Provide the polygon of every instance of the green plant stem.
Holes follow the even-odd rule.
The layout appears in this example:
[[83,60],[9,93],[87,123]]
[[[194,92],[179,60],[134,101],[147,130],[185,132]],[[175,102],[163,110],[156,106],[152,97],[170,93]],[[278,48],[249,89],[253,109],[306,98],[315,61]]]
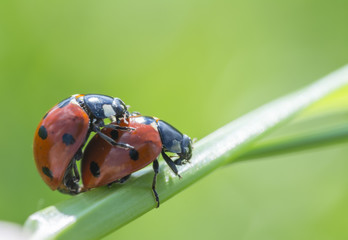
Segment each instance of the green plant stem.
[[[190,163],[179,168],[182,179],[175,176],[165,164],[161,163],[158,179],[157,189],[162,203],[203,177],[212,172],[220,166],[235,160],[245,152],[254,143],[277,127],[286,122],[299,112],[327,95],[348,84],[348,66],[333,73],[313,84],[299,91],[270,103],[230,123],[214,132],[198,142],[195,146],[193,156]],[[99,239],[149,211],[154,208],[156,204],[153,198],[150,187],[153,175],[152,168],[146,168],[136,173],[125,185],[115,185],[110,189],[103,187],[79,195],[68,200],[37,212],[31,215],[24,226],[33,232],[33,239],[46,239],[50,238],[61,239]]]
[[348,141],[348,124],[346,124],[330,128],[325,129],[320,132],[308,133],[301,134],[293,136],[283,137],[257,143],[253,146],[246,152],[236,159],[236,161],[243,161],[247,160],[272,156],[281,154],[292,153],[296,151],[301,151],[319,147],[323,146],[323,147]]

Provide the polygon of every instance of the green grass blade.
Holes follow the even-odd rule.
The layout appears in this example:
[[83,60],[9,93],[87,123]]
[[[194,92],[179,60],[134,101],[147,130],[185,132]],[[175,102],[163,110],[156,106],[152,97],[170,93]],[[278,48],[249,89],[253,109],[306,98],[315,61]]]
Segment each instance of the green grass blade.
[[[214,132],[198,142],[195,147],[191,163],[187,164],[179,169],[182,179],[178,179],[165,164],[161,163],[161,174],[159,174],[157,187],[162,203],[225,163],[235,160],[261,137],[270,132],[281,124],[289,120],[302,110],[330,93],[348,84],[348,66],[333,73],[313,84],[299,91],[270,103],[230,123]],[[124,185],[115,185],[110,189],[103,187],[74,197],[70,199],[32,214],[28,219],[25,226],[32,231],[34,239],[98,239],[117,229],[154,208],[155,204],[150,187],[153,175],[150,167],[138,172]]]
[[255,144],[252,148],[240,156],[237,160],[240,161],[265,157],[282,154],[291,153],[298,151],[306,150],[319,147],[324,147],[329,146],[332,144],[336,144],[346,142],[348,141],[348,123],[346,124],[337,126],[330,128],[326,128],[319,132],[312,132],[298,135],[279,138],[274,139]]
[[330,146],[333,144],[337,144],[348,141],[348,87],[344,87],[339,90],[322,99],[311,106],[295,117],[292,121],[273,132],[268,136],[255,143],[243,154],[238,159],[238,161],[282,154],[311,149],[313,148]]

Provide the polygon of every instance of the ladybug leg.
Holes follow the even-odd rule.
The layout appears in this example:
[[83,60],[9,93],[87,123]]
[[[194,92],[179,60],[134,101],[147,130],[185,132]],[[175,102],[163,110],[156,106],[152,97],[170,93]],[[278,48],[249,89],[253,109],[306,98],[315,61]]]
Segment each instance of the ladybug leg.
[[103,139],[110,144],[114,146],[117,146],[121,148],[128,149],[134,149],[134,147],[128,144],[124,143],[118,143],[116,142],[111,138],[105,134],[101,132],[99,128],[93,124],[92,127],[93,125],[93,130]]
[[[105,125],[103,121],[101,120],[99,120],[95,123],[92,124],[99,129],[104,127],[105,128],[110,128],[115,130],[130,131],[135,130],[134,128],[128,127],[123,127],[111,124]],[[117,124],[119,124],[119,120],[115,122],[117,122]]]
[[81,159],[82,159],[83,153],[82,154],[82,149],[85,144],[83,144],[81,148],[77,151],[74,157],[75,160],[78,161]]
[[131,174],[128,175],[118,180],[118,182],[122,184],[123,183],[125,182],[130,178]]
[[115,183],[121,183],[122,184],[130,178],[131,174],[128,175],[118,180],[112,182],[108,184],[107,185],[108,189],[109,188]]
[[76,161],[74,161],[73,168],[74,175],[77,183],[78,182],[80,181],[80,177],[77,166]]
[[[98,121],[92,124],[93,126],[99,128],[97,129],[104,128],[110,128],[116,130],[127,131],[131,131],[135,130],[135,128],[129,127],[124,127],[118,126],[111,124],[105,125],[103,121],[102,120],[98,120]],[[117,122],[118,125],[119,123],[119,121],[115,121]]]
[[76,153],[74,156],[71,164],[72,164],[71,168],[74,174],[75,178],[74,180],[77,182],[81,181],[80,180],[80,176],[76,162],[77,161],[78,161],[82,158],[83,152],[82,154],[82,149],[83,145]]
[[183,165],[190,162],[190,161],[181,157],[180,157],[174,161],[175,165]]
[[128,131],[132,131],[136,129],[135,128],[129,127],[124,127],[118,126],[111,124],[107,124],[109,125],[105,125],[104,128],[108,128],[116,130]]
[[156,188],[157,176],[159,172],[159,164],[157,158],[153,163],[153,169],[155,174],[154,174],[152,186],[152,190],[155,197],[155,199],[157,203],[156,209],[157,208],[158,208],[160,204],[158,193],[157,194]]
[[67,168],[64,175],[63,181],[65,188],[61,189],[57,189],[61,192],[66,194],[75,195],[79,193],[80,191],[80,187],[78,183],[79,181],[79,175],[77,172],[77,177],[75,171],[77,171],[78,172],[76,164],[76,160],[74,159],[73,159]]
[[181,178],[180,174],[179,174],[176,166],[172,159],[164,152],[164,151],[163,149],[161,153],[163,158],[168,165],[175,174],[180,178]]
[[113,184],[118,182],[118,180],[114,181],[110,183],[107,184],[107,187],[110,188],[111,188]]
[[174,161],[175,165],[182,165],[183,164],[182,160],[184,160],[180,158]]

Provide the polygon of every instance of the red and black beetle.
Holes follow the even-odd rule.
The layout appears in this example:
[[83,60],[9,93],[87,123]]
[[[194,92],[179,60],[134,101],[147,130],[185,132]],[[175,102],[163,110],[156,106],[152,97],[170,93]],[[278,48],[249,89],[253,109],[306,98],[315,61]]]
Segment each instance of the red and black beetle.
[[119,147],[127,149],[132,149],[130,145],[115,141],[100,131],[102,127],[123,130],[129,130],[129,128],[119,126],[114,124],[104,125],[104,119],[109,118],[117,123],[122,119],[129,116],[126,105],[121,99],[103,95],[91,94],[86,95],[80,94],[76,94],[62,101],[47,112],[39,124],[35,132],[33,149],[36,166],[42,178],[49,187],[53,190],[57,189],[63,193],[76,194],[79,192],[79,175],[76,164],[77,160],[81,159],[82,155],[82,149],[91,131],[95,132],[102,138],[104,142]]
[[[180,165],[191,158],[192,154],[192,144],[191,140],[187,135],[183,134],[166,122],[153,117],[139,116],[130,116],[127,122],[121,119],[120,126],[134,129],[131,131],[121,131],[118,129],[103,129],[102,132],[117,142],[126,143],[134,147],[131,149],[125,149],[112,146],[104,141],[100,135],[94,136],[87,145],[85,149],[81,164],[81,170],[83,186],[84,190],[97,187],[111,184],[114,182],[122,182],[128,178],[132,173],[139,170],[152,163],[155,174],[153,180],[152,188],[157,204],[157,208],[159,205],[159,198],[155,188],[157,175],[159,170],[158,157],[161,153],[166,162],[175,174],[179,176],[176,165]],[[174,161],[165,153],[168,152],[175,153],[179,158]]]

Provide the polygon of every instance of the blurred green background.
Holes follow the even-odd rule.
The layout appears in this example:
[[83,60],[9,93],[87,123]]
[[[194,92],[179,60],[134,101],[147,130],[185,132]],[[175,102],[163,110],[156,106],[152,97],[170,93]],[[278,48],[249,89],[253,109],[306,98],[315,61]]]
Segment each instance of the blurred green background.
[[[80,1],[6,0],[0,2],[0,69],[1,129],[0,220],[22,223],[31,213],[70,197],[50,190],[43,182],[36,171],[32,155],[32,138],[37,125],[44,113],[59,101],[75,93],[101,93],[121,98],[135,110],[145,114],[157,116],[169,122],[190,136],[200,139],[224,124],[273,99],[302,87],[336,69],[348,62],[348,1],[301,0],[289,1],[184,0],[168,1],[151,0],[143,1]],[[109,236],[105,239],[264,239],[347,239],[348,209],[347,146],[341,145],[328,148],[230,165],[215,172],[161,206]]]

